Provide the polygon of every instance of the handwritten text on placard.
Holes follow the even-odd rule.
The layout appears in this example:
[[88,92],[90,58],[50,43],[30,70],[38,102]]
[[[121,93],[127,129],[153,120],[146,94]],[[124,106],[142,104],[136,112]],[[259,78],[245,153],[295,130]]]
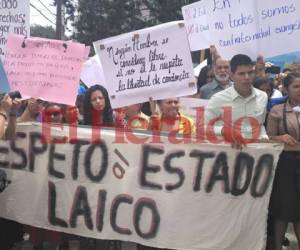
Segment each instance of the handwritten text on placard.
[[[209,10],[208,19],[212,39],[211,43],[216,45],[223,57],[227,58],[231,58],[234,54],[241,53],[250,55],[254,60],[260,53],[267,57],[295,51],[299,49],[298,39],[300,30],[300,22],[299,18],[300,12],[300,2],[296,0],[272,0],[260,1],[256,0],[252,1],[230,0],[214,0],[210,2],[205,2],[210,5],[206,8]],[[284,39],[285,43],[281,43]],[[285,46],[288,42],[289,46]]]
[[189,94],[194,93],[196,89],[196,85],[190,86],[188,84],[194,81],[191,59],[186,35],[183,24],[178,23],[171,23],[152,28],[131,33],[97,42],[94,45],[102,63],[106,80],[108,90],[111,96],[113,106],[118,107],[146,101],[151,97],[156,99]]
[[26,36],[29,36],[30,27],[29,20],[29,13],[30,9],[29,0],[1,0],[0,3],[0,56],[2,60],[4,59],[5,47],[7,42],[7,38],[9,33],[13,33]]
[[75,102],[81,67],[85,53],[85,45],[68,42],[45,39],[33,38],[28,39],[24,37],[10,34],[8,41],[4,64],[8,79],[12,90],[19,90],[24,97],[29,97],[42,98],[49,101],[74,105]]
[[209,34],[209,26],[207,20],[206,11],[206,7],[204,1],[200,1],[183,7],[182,9],[182,13],[184,18],[185,24],[187,30],[191,51],[195,51],[203,49],[209,48],[210,44]]

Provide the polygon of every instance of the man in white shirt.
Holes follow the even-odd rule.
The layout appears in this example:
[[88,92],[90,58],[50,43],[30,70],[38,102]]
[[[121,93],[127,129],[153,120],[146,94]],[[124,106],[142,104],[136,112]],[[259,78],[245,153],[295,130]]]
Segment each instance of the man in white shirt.
[[230,60],[231,72],[231,78],[234,82],[232,86],[212,96],[205,110],[205,120],[207,139],[215,143],[223,141],[217,136],[223,136],[225,140],[235,143],[244,144],[248,142],[253,142],[258,139],[266,139],[268,138],[263,124],[265,120],[267,101],[267,97],[266,93],[257,89],[253,88],[252,84],[255,76],[254,65],[251,59],[245,55],[240,54],[235,56]]

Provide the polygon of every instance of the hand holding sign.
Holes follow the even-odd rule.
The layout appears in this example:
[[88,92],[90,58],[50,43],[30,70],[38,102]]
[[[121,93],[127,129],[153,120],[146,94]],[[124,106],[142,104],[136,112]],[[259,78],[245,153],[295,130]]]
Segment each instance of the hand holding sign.
[[210,52],[212,59],[213,65],[215,65],[217,59],[221,57],[220,56],[215,46],[213,45],[211,45],[210,48]]
[[150,109],[152,115],[159,115],[159,112],[157,110],[157,102],[152,99],[154,98],[150,97],[149,99]]

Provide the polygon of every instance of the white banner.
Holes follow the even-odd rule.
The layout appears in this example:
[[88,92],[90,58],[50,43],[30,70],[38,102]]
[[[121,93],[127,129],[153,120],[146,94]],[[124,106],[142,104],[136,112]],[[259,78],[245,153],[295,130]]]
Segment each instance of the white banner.
[[[75,144],[42,144],[41,126],[24,125],[19,127],[16,141],[0,143],[0,168],[6,172],[11,183],[0,195],[0,216],[38,227],[89,237],[130,241],[156,247],[192,250],[262,250],[266,230],[267,212],[275,167],[282,148],[279,144],[253,144],[240,151],[233,149],[228,145],[198,144],[194,143],[184,144],[172,144],[165,138],[159,138],[166,143],[157,143],[159,139],[143,134],[127,134],[127,138],[144,138],[147,143],[128,143],[119,130],[117,138],[113,131],[101,131],[102,140],[93,144],[88,144],[92,131],[86,128],[77,129],[80,140]],[[56,135],[64,134],[56,129]]]
[[206,7],[203,0],[198,2],[187,5],[182,8],[182,12],[189,40],[190,46],[191,51],[195,51],[204,49],[209,48],[211,44],[209,36],[210,36],[209,27],[206,14]]
[[162,99],[171,97],[186,96],[196,93],[197,89],[196,82],[193,72],[193,66],[187,37],[183,22],[172,22],[153,27],[98,41],[94,43],[95,49],[100,58],[103,69],[107,89],[110,95],[111,104],[113,108],[123,107],[124,106],[148,101],[151,96],[154,99]]
[[28,37],[30,34],[30,0],[2,0],[0,3],[0,57],[3,63],[5,50],[7,39],[9,33],[13,33],[26,36]]
[[204,113],[205,106],[206,108],[208,101],[209,100],[197,98],[181,97],[183,98],[180,98],[180,112],[187,116],[191,118],[195,121],[197,121],[197,109],[198,111],[198,117],[203,115],[201,113],[201,108]]
[[229,60],[233,55],[241,53],[249,55],[255,60],[260,53],[265,57],[269,57],[296,51],[300,49],[299,41],[300,31],[300,0],[267,0],[261,1],[257,0],[247,1],[236,0],[212,1],[205,0],[209,28],[210,30],[211,43],[216,46],[222,57]]

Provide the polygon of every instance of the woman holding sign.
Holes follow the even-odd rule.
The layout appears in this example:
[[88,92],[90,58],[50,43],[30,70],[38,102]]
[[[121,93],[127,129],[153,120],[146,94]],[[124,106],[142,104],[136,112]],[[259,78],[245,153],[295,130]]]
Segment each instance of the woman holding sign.
[[284,150],[280,156],[276,171],[270,203],[270,213],[274,218],[274,236],[275,250],[282,250],[282,240],[287,229],[288,222],[293,222],[295,233],[297,237],[299,247],[300,249],[300,151],[299,153],[300,132],[300,73],[290,73],[284,80],[284,87],[288,94],[288,98],[286,102],[282,104],[274,106],[268,116],[267,129],[268,134],[272,140],[284,143],[289,146],[289,150]]

